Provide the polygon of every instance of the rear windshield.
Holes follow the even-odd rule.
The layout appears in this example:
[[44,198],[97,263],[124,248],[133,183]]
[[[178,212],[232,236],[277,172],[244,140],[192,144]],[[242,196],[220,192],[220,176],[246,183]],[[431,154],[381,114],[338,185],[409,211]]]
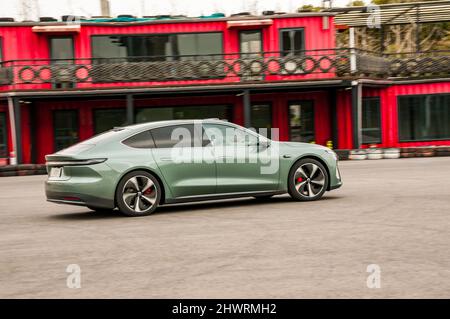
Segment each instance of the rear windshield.
[[71,146],[58,152],[60,154],[69,155],[73,155],[78,154],[106,141],[118,134],[118,132],[123,131],[123,129],[122,129],[116,128],[118,129],[113,129],[100,134],[96,135],[91,138],[78,143]]

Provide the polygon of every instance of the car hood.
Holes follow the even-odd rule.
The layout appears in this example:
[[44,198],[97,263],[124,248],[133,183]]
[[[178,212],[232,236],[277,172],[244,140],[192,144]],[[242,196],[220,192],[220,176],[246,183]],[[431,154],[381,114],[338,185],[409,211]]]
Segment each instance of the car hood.
[[294,148],[309,148],[322,149],[327,148],[321,145],[309,143],[299,142],[277,142],[281,145]]

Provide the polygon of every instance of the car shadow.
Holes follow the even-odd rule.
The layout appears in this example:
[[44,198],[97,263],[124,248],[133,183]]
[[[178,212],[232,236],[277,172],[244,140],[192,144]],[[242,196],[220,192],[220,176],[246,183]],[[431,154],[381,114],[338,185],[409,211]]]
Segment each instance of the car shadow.
[[[290,196],[286,195],[281,196],[277,196],[267,199],[243,198],[230,199],[222,200],[199,202],[185,203],[165,205],[158,208],[154,214],[155,215],[170,213],[178,213],[207,210],[217,208],[245,207],[271,204],[276,203],[294,203]],[[80,220],[111,219],[125,217],[116,210],[112,210],[109,212],[97,212],[91,211],[87,208],[84,210],[79,212],[75,212],[60,214],[49,216],[50,219],[57,220],[65,220],[67,221]],[[327,201],[341,198],[338,196],[325,196],[319,201]],[[318,203],[316,202],[302,202],[301,204],[306,205],[310,203]]]

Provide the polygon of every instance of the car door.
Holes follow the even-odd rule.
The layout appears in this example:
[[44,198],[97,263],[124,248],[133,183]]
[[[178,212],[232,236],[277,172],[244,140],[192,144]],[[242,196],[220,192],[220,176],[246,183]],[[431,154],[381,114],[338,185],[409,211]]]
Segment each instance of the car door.
[[214,194],[216,190],[216,165],[214,162],[212,152],[210,147],[202,147],[201,136],[201,126],[197,130],[193,124],[183,124],[161,127],[150,130],[156,146],[152,150],[153,156],[162,174],[174,197],[178,198],[187,196],[204,195]]
[[234,125],[228,124],[204,123],[203,126],[204,133],[209,139],[213,147],[213,151],[217,169],[217,193],[253,192],[264,191],[276,191],[279,187],[279,157],[275,153],[268,150],[269,144],[262,146],[260,142],[263,137],[257,134]]

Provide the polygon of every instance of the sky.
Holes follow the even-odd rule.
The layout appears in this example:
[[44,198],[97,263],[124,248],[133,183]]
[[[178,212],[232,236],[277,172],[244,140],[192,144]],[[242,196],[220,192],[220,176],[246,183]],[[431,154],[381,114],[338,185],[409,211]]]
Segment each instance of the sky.
[[[119,14],[132,14],[137,16],[166,14],[191,16],[208,15],[215,12],[221,12],[227,15],[234,13],[248,11],[259,14],[265,10],[271,10],[287,12],[295,12],[295,10],[305,4],[312,4],[317,6],[321,6],[323,0],[124,0],[109,0],[111,15],[115,16]],[[63,15],[74,15],[91,16],[100,15],[100,0],[0,0],[0,17],[13,17],[17,20],[35,20],[40,16],[60,17]],[[350,0],[334,0],[334,7],[345,6]]]

